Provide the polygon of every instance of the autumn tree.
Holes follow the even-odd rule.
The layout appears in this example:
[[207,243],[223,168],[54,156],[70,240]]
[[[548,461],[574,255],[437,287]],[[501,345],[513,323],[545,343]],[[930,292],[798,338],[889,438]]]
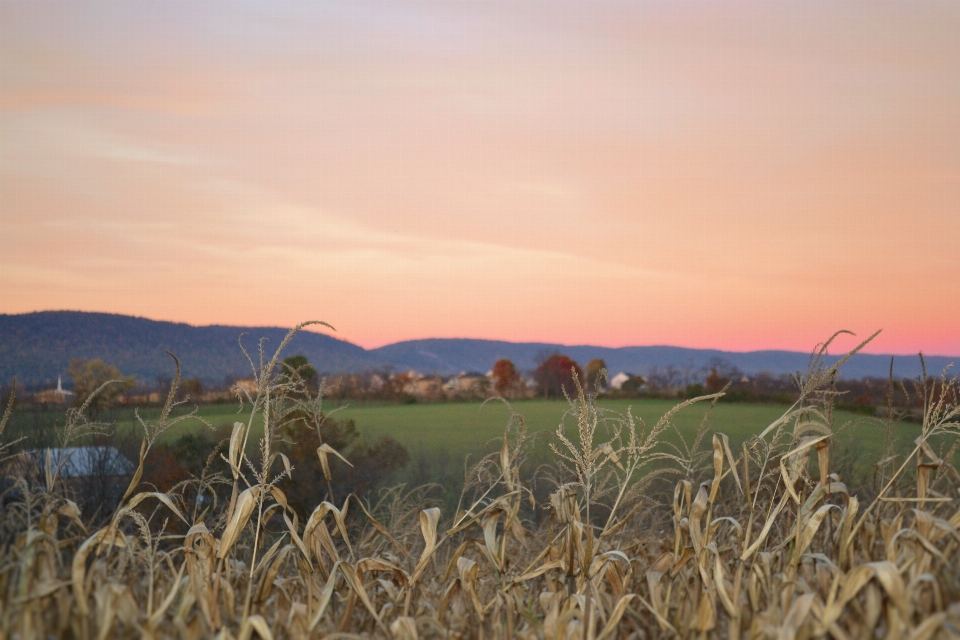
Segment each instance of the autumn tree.
[[722,390],[730,380],[719,373],[717,367],[713,367],[710,374],[706,378],[705,382],[707,391],[711,393],[716,393]]
[[492,370],[492,374],[494,381],[494,387],[500,396],[507,396],[513,391],[517,390],[522,381],[521,375],[511,360],[502,358],[495,363]]
[[546,397],[563,397],[565,393],[571,396],[576,394],[576,387],[573,381],[573,375],[577,376],[578,380],[584,381],[584,374],[582,369],[574,360],[563,354],[555,353],[543,361],[536,369],[535,375],[538,391]]
[[301,380],[305,385],[307,390],[314,391],[318,388],[318,371],[309,362],[306,356],[302,355],[295,355],[283,359],[283,372],[292,378]]
[[203,386],[201,381],[196,378],[189,378],[181,381],[180,388],[180,392],[194,402],[199,399],[203,392]]
[[601,375],[601,372],[606,371],[607,367],[605,361],[599,358],[591,359],[587,366],[586,378],[587,382],[587,388],[592,391],[598,391],[604,382]]
[[709,365],[711,369],[704,382],[707,390],[712,393],[722,391],[725,386],[729,383],[738,384],[744,376],[743,372],[731,362],[723,358],[712,358]]
[[122,393],[134,387],[136,379],[132,376],[123,376],[115,366],[104,363],[101,359],[86,360],[72,359],[69,365],[68,372],[73,381],[76,406],[81,406],[107,382],[113,382],[101,390],[91,401],[88,408],[92,415],[105,408],[112,405]]

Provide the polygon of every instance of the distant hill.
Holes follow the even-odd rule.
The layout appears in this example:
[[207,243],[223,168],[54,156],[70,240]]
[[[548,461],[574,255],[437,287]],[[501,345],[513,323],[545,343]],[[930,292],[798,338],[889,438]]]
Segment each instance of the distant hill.
[[[810,353],[783,351],[730,352],[706,349],[692,349],[668,346],[651,346],[614,348],[591,346],[568,346],[545,343],[516,343],[500,341],[465,339],[425,339],[394,343],[368,352],[378,359],[393,363],[402,369],[414,369],[422,372],[453,373],[461,371],[487,372],[498,357],[510,358],[521,370],[534,369],[538,354],[550,354],[558,350],[584,365],[592,358],[603,358],[612,376],[621,371],[636,374],[645,374],[653,367],[689,367],[692,371],[711,366],[715,360],[722,360],[735,366],[750,376],[765,370],[776,374],[807,370],[810,360]],[[843,366],[842,373],[848,380],[869,377],[888,377],[891,356],[883,355],[858,354]],[[898,356],[894,361],[894,376],[912,378],[921,374],[919,358]],[[937,376],[950,362],[960,364],[960,357],[925,356],[928,372]],[[826,358],[832,364],[841,356]]]
[[[56,383],[57,376],[65,374],[69,360],[99,358],[119,368],[124,374],[136,376],[140,381],[155,385],[158,375],[173,377],[173,362],[164,352],[169,351],[180,359],[184,377],[196,377],[208,383],[220,383],[227,375],[250,376],[251,369],[238,344],[238,338],[244,332],[243,344],[256,362],[259,338],[266,338],[265,351],[271,355],[289,330],[273,327],[195,326],[113,314],[66,311],[53,311],[14,315],[0,315],[0,383],[8,383],[14,376],[26,386]],[[326,335],[302,330],[285,350],[288,355],[303,353],[322,372],[363,370],[383,366],[361,347]]]
[[[207,383],[218,384],[227,376],[248,376],[251,370],[236,341],[243,332],[245,348],[256,358],[257,340],[267,338],[265,350],[272,354],[288,330],[275,327],[195,326],[122,315],[66,311],[52,311],[13,315],[0,314],[0,384],[7,384],[14,376],[27,387],[54,386],[58,375],[64,375],[71,359],[99,358],[148,384],[154,384],[159,376],[171,376],[174,369],[165,349],[179,356],[184,377],[197,377]],[[469,339],[429,339],[400,342],[371,350],[320,333],[301,331],[292,341],[285,354],[304,354],[321,373],[352,372],[375,369],[414,370],[424,373],[454,374],[463,371],[487,372],[499,357],[511,358],[521,370],[533,370],[538,355],[561,351],[583,364],[594,358],[604,358],[612,375],[621,371],[644,375],[653,367],[673,366],[694,371],[711,365],[715,359],[724,360],[750,375],[766,370],[776,374],[806,370],[810,358],[808,353],[784,351],[731,352],[662,346],[612,348],[592,346],[569,346],[547,343],[522,343]],[[842,368],[845,378],[886,377],[891,356],[858,354]],[[896,357],[895,376],[914,377],[921,373],[917,357]],[[928,371],[936,375],[949,363],[960,363],[960,357],[927,356]]]

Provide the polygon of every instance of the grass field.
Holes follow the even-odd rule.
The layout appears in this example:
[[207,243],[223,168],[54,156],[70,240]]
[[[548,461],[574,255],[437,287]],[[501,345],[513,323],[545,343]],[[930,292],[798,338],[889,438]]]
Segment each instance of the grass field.
[[[511,411],[503,402],[480,402],[344,405],[329,414],[337,420],[353,419],[362,438],[370,444],[388,435],[405,447],[411,457],[405,468],[384,480],[389,484],[403,483],[409,486],[441,485],[444,505],[453,506],[463,486],[465,467],[499,448]],[[868,482],[883,451],[886,424],[877,418],[840,411],[834,413],[835,438],[832,447],[832,466],[844,476],[860,483]],[[555,433],[562,420],[570,437],[576,434],[575,418],[564,414],[570,409],[566,401],[537,399],[514,402],[510,407],[524,418],[531,441],[524,473],[531,473],[540,466],[551,467],[558,461],[549,444],[557,442]],[[710,450],[712,433],[725,433],[736,451],[744,441],[759,433],[788,410],[786,405],[719,403],[707,415],[707,434],[700,445],[700,451]],[[602,400],[597,405],[618,415],[630,414],[649,428],[676,405],[678,401],[654,399]],[[659,440],[681,446],[681,435],[690,445],[709,408],[708,401],[686,407],[671,418],[677,429],[665,432]],[[249,420],[249,404],[239,411],[239,403],[197,406],[197,415],[221,433],[221,438],[235,422]],[[115,408],[100,418],[115,425],[115,433],[129,435],[128,441],[137,441],[142,433],[131,408]],[[900,422],[895,427],[896,452],[908,452],[920,430],[919,425]],[[209,429],[200,420],[186,420],[171,427],[161,437],[169,445],[188,433]],[[256,456],[262,431],[262,414],[255,416],[247,453]],[[62,411],[51,410],[32,420],[62,420]],[[157,419],[158,408],[140,408],[139,413],[146,421]],[[611,440],[610,429],[598,428],[595,445]],[[184,414],[193,409],[183,404],[174,414]]]
[[[408,449],[414,462],[421,458],[419,465],[440,465],[443,469],[421,469],[411,481],[440,481],[458,473],[467,455],[474,459],[497,449],[511,411],[501,402],[465,403],[346,405],[332,414],[335,419],[354,419],[360,434],[370,443],[383,436],[391,436]],[[877,461],[882,450],[886,426],[878,419],[838,410],[834,415],[834,427],[837,433],[836,451],[841,457],[846,453],[859,474],[868,470],[856,460]],[[707,424],[711,432],[725,433],[735,448],[785,413],[786,407],[779,405],[718,403],[710,413]],[[524,417],[529,434],[540,433],[533,449],[534,460],[549,461],[551,454],[548,445],[562,419],[569,426],[575,422],[568,416],[564,419],[568,406],[566,402],[553,400],[529,400],[512,403],[512,409]],[[598,406],[622,414],[630,413],[650,427],[677,403],[670,400],[644,399],[640,400],[602,400]],[[197,414],[216,428],[247,418],[248,412],[238,413],[236,404],[200,406]],[[672,418],[677,428],[688,440],[692,438],[708,410],[709,403],[698,403],[682,410]],[[919,433],[919,425],[898,422],[895,431],[899,450],[908,448]],[[165,441],[172,441],[193,430],[206,428],[198,421],[191,420],[178,424],[164,434]],[[135,426],[131,412],[126,411],[116,417],[118,430],[125,430]],[[140,411],[145,418],[152,418],[155,408]],[[667,433],[667,441],[679,442],[675,434]],[[597,442],[604,442],[607,434],[600,430]],[[259,437],[263,425],[257,424],[253,434]],[[256,447],[256,439],[251,438],[249,446]],[[703,446],[709,447],[709,435]]]
[[[497,438],[501,437],[510,414],[509,409],[501,403],[490,402],[485,405],[476,403],[365,406],[349,407],[334,414],[338,418],[355,420],[359,430],[367,439],[389,434],[412,450],[444,450],[450,453],[474,453],[490,450]],[[737,444],[758,433],[783,414],[785,407],[776,405],[718,404],[707,419],[712,431],[728,434],[732,444]],[[554,434],[568,407],[564,401],[533,400],[513,404],[513,409],[524,417],[529,433],[542,431]],[[651,427],[677,403],[668,400],[600,401],[599,406],[623,414],[630,410],[633,416]],[[854,414],[838,412],[835,416],[836,425],[850,424],[845,431],[870,446],[882,447],[883,427],[877,420]],[[687,407],[672,419],[681,432],[692,436],[704,418],[709,404],[704,403]],[[900,425],[901,432],[919,430],[912,425]],[[568,416],[565,422],[572,427],[573,420]]]
[[[465,403],[347,405],[336,410],[332,417],[342,420],[353,419],[364,440],[372,442],[383,436],[391,436],[407,448],[414,460],[425,457],[437,464],[460,468],[465,457],[476,458],[497,449],[510,415],[510,408],[499,402],[463,402]],[[718,403],[711,412],[707,422],[710,432],[725,433],[734,447],[758,433],[783,414],[787,407],[778,405]],[[838,453],[852,450],[851,444],[856,442],[856,459],[877,460],[883,446],[886,426],[880,420],[852,413],[837,411],[834,416]],[[550,459],[549,443],[562,420],[568,425],[575,423],[570,416],[563,417],[569,407],[565,401],[547,400],[529,400],[512,403],[512,409],[524,418],[529,434],[539,434],[533,450],[536,459]],[[677,403],[670,400],[643,399],[639,400],[601,400],[600,407],[623,415],[629,410],[636,419],[651,427]],[[238,404],[200,405],[197,414],[214,427],[221,427],[249,417],[248,411],[238,412]],[[682,410],[672,418],[680,433],[691,440],[707,412],[709,403],[698,403]],[[207,429],[199,420],[187,420],[164,432],[163,439],[169,443],[191,431]],[[919,432],[919,426],[911,423],[896,423],[898,449],[908,448]],[[137,429],[132,410],[124,409],[111,412],[107,419],[114,421],[119,432]],[[258,415],[249,447],[254,448],[263,428]],[[420,473],[419,480],[435,481],[450,473]],[[139,411],[146,420],[155,419],[158,409],[149,408]],[[604,442],[607,434],[600,429],[597,442]],[[679,442],[675,434],[667,433],[667,441]],[[50,412],[49,420],[62,418],[60,413]],[[709,447],[709,436],[704,446]]]
[[[354,419],[360,433],[369,441],[389,434],[408,449],[412,458],[407,471],[399,478],[413,485],[437,481],[457,493],[462,482],[463,467],[466,456],[473,460],[498,449],[511,411],[500,402],[485,403],[467,403],[356,406],[344,408],[333,415],[339,419]],[[836,412],[833,418],[838,433],[834,447],[834,464],[847,466],[845,476],[865,477],[873,473],[873,463],[880,459],[886,430],[885,424],[877,419],[846,412]],[[734,448],[761,431],[783,414],[787,407],[776,405],[717,403],[707,419],[709,431],[700,448],[710,449],[710,433],[725,433]],[[568,434],[576,434],[575,418],[563,415],[569,407],[562,401],[533,400],[514,403],[511,407],[524,418],[529,434],[539,433],[529,459],[535,464],[554,462],[555,455],[549,450],[549,442],[557,442],[554,433],[563,419]],[[628,411],[650,428],[677,403],[667,400],[609,400],[600,402],[599,406],[621,414]],[[690,443],[709,409],[709,403],[699,403],[681,410],[672,421]],[[898,423],[895,431],[898,450],[908,450],[920,430],[918,424]],[[598,430],[597,445],[609,439],[609,432]],[[678,444],[677,434],[668,432],[663,439]]]
[[[511,411],[503,402],[482,402],[399,404],[349,404],[332,412],[333,419],[355,421],[360,436],[370,445],[385,435],[393,438],[405,447],[411,457],[404,468],[382,479],[386,485],[404,484],[408,486],[437,485],[434,495],[447,510],[454,508],[465,482],[465,469],[488,453],[498,452]],[[887,425],[878,419],[846,412],[834,413],[835,438],[832,447],[832,468],[858,484],[870,483],[876,461],[881,459]],[[557,442],[556,429],[563,422],[571,439],[576,440],[576,424],[566,401],[537,399],[515,402],[510,407],[523,417],[532,441],[522,468],[525,477],[556,466],[557,459],[549,444]],[[719,403],[707,415],[707,432],[698,450],[710,451],[712,433],[726,433],[734,450],[781,416],[789,408],[783,405]],[[601,400],[598,406],[615,414],[626,415],[628,411],[649,429],[676,405],[676,401],[655,399]],[[690,445],[709,408],[709,403],[702,402],[684,408],[671,418],[676,430],[667,430],[659,440],[681,446],[681,435]],[[197,415],[225,436],[235,421],[248,421],[250,404],[239,411],[239,403],[197,406]],[[138,442],[142,432],[131,408],[114,408],[99,418],[114,424],[117,435],[127,435],[125,442]],[[209,429],[200,420],[187,420],[170,427],[160,440],[169,444],[190,433]],[[919,424],[897,423],[895,451],[906,453],[919,433]],[[262,431],[262,414],[256,415],[247,453],[256,458]],[[51,409],[31,416],[33,422],[63,421],[62,411]],[[146,421],[157,420],[159,408],[140,408],[139,413]],[[599,428],[596,435],[595,445],[611,440],[610,429]],[[182,404],[173,414],[186,414],[194,408]],[[660,468],[666,463],[658,462],[650,468]]]

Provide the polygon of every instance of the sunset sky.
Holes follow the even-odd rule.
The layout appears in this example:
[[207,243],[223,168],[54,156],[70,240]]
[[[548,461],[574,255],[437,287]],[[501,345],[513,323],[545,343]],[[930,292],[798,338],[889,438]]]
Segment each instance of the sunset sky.
[[421,337],[465,337],[621,346],[660,344],[742,350],[774,348],[808,350],[839,328],[864,336],[884,328],[869,352],[960,355],[960,2],[715,2],[440,2],[0,3],[0,314],[59,309],[113,312],[195,324],[288,325],[316,317],[335,325],[338,336],[368,347]]

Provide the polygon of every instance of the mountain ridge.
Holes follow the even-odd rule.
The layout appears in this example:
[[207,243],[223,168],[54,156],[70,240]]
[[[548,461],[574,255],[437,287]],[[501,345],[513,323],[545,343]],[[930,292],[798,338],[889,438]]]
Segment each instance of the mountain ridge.
[[[184,377],[196,377],[208,383],[219,383],[227,376],[249,376],[253,372],[238,343],[243,333],[244,347],[254,360],[258,359],[258,340],[266,338],[265,350],[270,356],[289,330],[276,327],[236,327],[220,325],[198,326],[115,314],[68,311],[47,311],[16,315],[0,314],[0,383],[8,383],[14,377],[27,386],[49,383],[65,373],[71,358],[99,358],[118,367],[123,373],[152,384],[160,376],[173,377],[174,364],[166,352],[171,352],[180,360]],[[300,331],[287,348],[289,354],[302,353],[329,372],[379,367],[383,364],[370,358],[362,347],[321,333]]]
[[[811,357],[810,353],[781,350],[764,350],[741,352],[660,345],[652,346],[604,347],[590,345],[562,345],[551,343],[518,343],[503,341],[471,339],[438,339],[434,338],[398,342],[371,350],[382,358],[421,371],[431,371],[432,365],[438,373],[452,373],[456,370],[486,371],[498,357],[510,358],[522,369],[533,368],[538,356],[561,351],[583,365],[592,358],[603,358],[611,375],[621,371],[637,374],[648,374],[651,367],[675,367],[681,370],[696,371],[714,365],[718,361],[735,366],[747,375],[754,375],[763,371],[779,374],[807,370]],[[899,378],[911,378],[921,374],[922,368],[917,357],[858,353],[841,368],[846,378],[888,377],[891,356],[894,360],[894,375]],[[960,363],[960,357],[940,356],[925,356],[928,372],[937,375],[947,364]],[[831,364],[840,359],[844,354],[825,356],[825,361]]]
[[[46,311],[21,314],[0,314],[0,384],[7,384],[15,377],[29,388],[54,384],[58,375],[64,375],[71,358],[99,358],[151,385],[160,376],[171,378],[175,367],[165,351],[173,352],[181,361],[184,377],[197,377],[207,383],[221,383],[225,376],[249,376],[252,370],[237,342],[243,332],[245,349],[256,359],[259,338],[266,338],[265,352],[270,355],[289,330],[278,327],[198,326],[117,314],[71,311]],[[312,331],[302,331],[295,336],[284,353],[305,355],[322,374],[391,369],[447,374],[469,371],[487,372],[499,357],[511,358],[522,371],[534,368],[538,358],[560,350],[584,365],[592,358],[604,358],[611,375],[621,371],[647,375],[652,367],[675,367],[680,373],[697,371],[723,361],[750,375],[763,371],[779,374],[806,370],[811,354],[777,349],[741,352],[656,345],[650,346],[605,347],[537,342],[517,342],[462,338],[433,338],[403,341],[367,350],[353,343]],[[846,378],[885,377],[890,367],[890,355],[857,354],[841,369]],[[908,378],[920,375],[920,359],[894,355],[895,376]],[[926,356],[927,370],[934,376],[950,363],[960,363],[960,357]],[[827,356],[827,362],[835,362],[840,356]]]

